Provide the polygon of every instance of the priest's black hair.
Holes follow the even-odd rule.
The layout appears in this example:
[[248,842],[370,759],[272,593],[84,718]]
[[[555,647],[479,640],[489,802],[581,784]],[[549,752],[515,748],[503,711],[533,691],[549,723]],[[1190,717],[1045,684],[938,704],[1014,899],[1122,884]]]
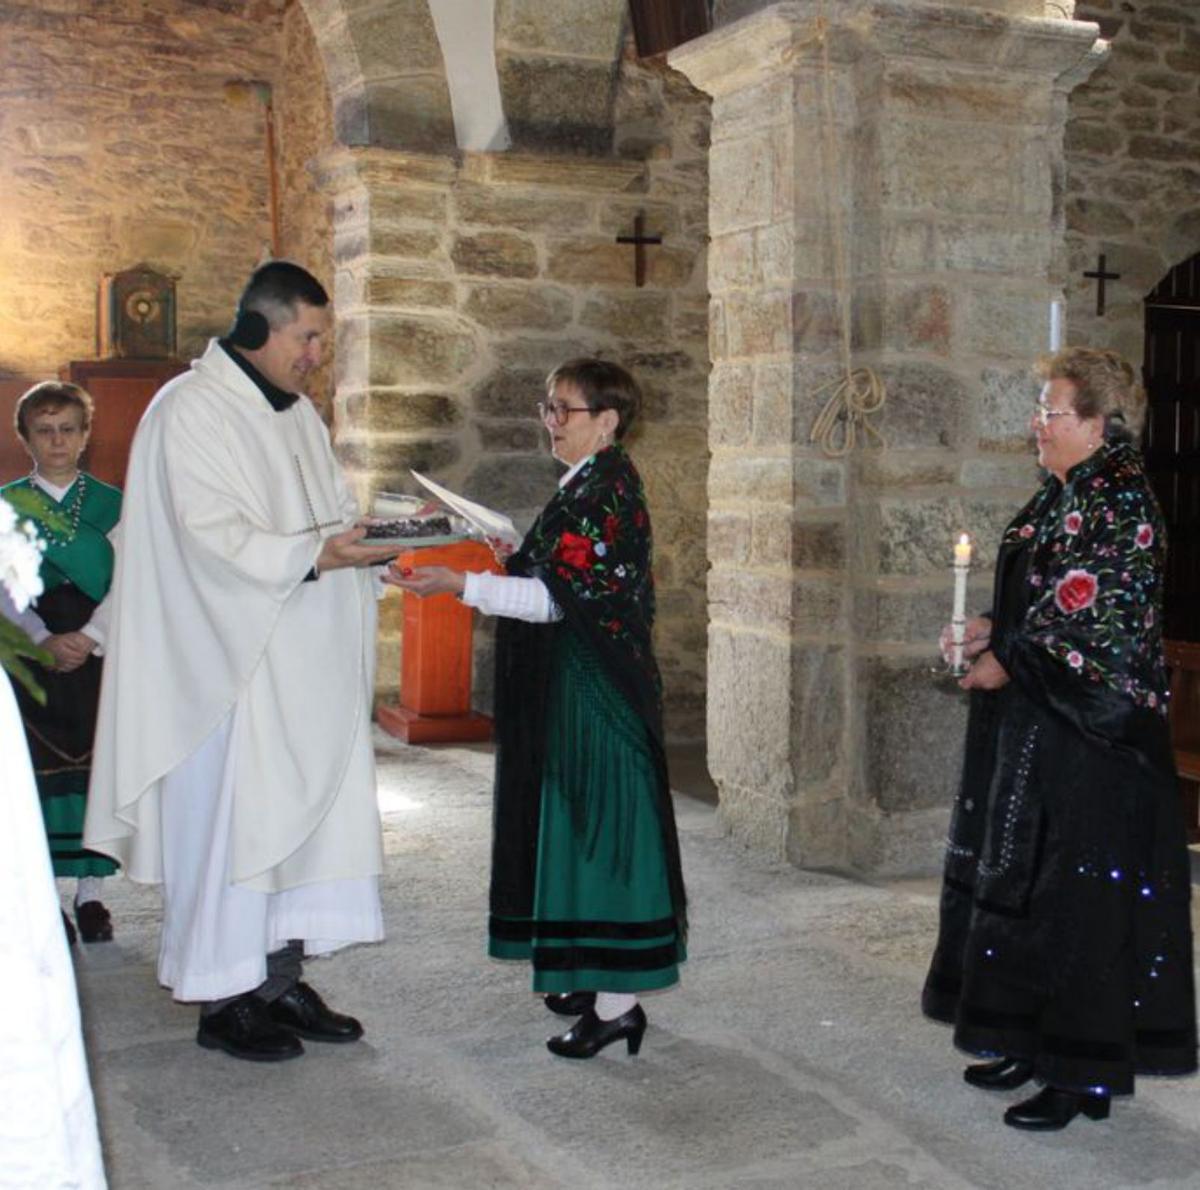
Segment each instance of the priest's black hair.
[[299,303],[321,308],[329,304],[328,293],[316,278],[300,266],[288,261],[276,260],[260,266],[252,275],[240,298],[235,322],[229,334],[230,340],[238,346],[254,351],[266,344],[271,331],[294,321]]

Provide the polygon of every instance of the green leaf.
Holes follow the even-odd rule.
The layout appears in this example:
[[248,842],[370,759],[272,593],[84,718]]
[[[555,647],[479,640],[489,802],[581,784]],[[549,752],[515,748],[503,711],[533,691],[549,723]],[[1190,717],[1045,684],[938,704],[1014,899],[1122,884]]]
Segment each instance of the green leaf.
[[30,667],[25,663],[28,659],[48,668],[53,666],[54,658],[48,651],[34,644],[24,631],[9,621],[0,617],[0,666],[22,685],[39,704],[45,705],[45,695]]

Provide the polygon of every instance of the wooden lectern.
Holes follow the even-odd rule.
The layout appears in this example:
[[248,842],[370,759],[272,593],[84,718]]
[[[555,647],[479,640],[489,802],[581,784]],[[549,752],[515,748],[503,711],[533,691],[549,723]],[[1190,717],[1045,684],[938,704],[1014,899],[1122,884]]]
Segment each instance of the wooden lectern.
[[[472,742],[492,739],[492,719],[471,710],[473,611],[455,596],[447,594],[422,598],[410,592],[403,592],[403,643],[399,705],[382,704],[375,717],[386,732],[408,743]],[[435,546],[405,551],[396,558],[396,566],[446,565],[460,570],[499,571],[490,549],[481,543],[465,541],[443,546]]]

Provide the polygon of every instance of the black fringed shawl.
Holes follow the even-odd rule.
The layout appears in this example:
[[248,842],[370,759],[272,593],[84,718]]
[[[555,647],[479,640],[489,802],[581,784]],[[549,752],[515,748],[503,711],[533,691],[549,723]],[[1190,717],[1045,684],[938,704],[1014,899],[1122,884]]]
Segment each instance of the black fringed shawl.
[[541,578],[564,617],[558,624],[532,624],[508,618],[498,621],[496,651],[496,712],[497,756],[491,897],[491,912],[496,917],[525,919],[531,916],[545,744],[546,700],[557,632],[575,632],[600,658],[610,682],[644,722],[657,773],[656,811],[663,835],[672,905],[681,942],[686,939],[686,900],[663,744],[661,682],[650,641],[654,612],[650,525],[640,478],[625,450],[616,444],[594,455],[549,502],[507,564],[509,575]]

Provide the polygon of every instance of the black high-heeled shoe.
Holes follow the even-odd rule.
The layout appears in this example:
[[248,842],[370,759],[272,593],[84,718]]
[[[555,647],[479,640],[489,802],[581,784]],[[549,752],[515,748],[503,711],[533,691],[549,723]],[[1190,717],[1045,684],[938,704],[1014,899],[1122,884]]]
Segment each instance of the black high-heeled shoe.
[[1077,1092],[1046,1086],[1035,1097],[1009,1108],[1004,1114],[1004,1123],[1018,1129],[1041,1131],[1059,1130],[1066,1127],[1080,1112],[1092,1120],[1103,1120],[1109,1116],[1111,1100],[1109,1096]]
[[970,1085],[987,1090],[1010,1090],[1021,1086],[1032,1078],[1034,1069],[1032,1062],[1024,1059],[1003,1057],[993,1061],[967,1066],[963,1073],[964,1080]]
[[593,1057],[606,1046],[622,1038],[626,1040],[628,1055],[633,1056],[639,1052],[647,1021],[641,1005],[637,1004],[629,1011],[610,1021],[601,1021],[593,1009],[589,1009],[571,1029],[561,1035],[550,1038],[546,1043],[549,1050],[556,1055],[569,1058],[584,1059]]
[[549,994],[544,997],[545,1006],[551,1011],[559,1015],[568,1016],[580,1016],[594,1006],[596,998],[596,993],[587,991],[574,991],[569,993]]

